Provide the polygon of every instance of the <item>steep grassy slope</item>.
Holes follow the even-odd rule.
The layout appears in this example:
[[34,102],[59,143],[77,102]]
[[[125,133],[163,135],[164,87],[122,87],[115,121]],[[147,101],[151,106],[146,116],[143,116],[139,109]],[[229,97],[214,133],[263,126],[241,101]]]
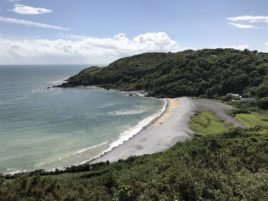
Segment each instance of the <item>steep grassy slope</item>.
[[263,97],[268,96],[268,54],[245,50],[241,51],[232,49],[206,49],[195,51],[189,50],[176,53],[148,53],[120,59],[103,68],[93,67],[83,70],[79,74],[68,79],[68,82],[62,85],[62,87],[87,86],[94,85],[103,87],[108,89],[110,88],[124,90],[144,90],[148,91],[150,95],[161,97],[190,96],[203,96],[212,97],[225,95],[227,92],[238,93],[247,96]]

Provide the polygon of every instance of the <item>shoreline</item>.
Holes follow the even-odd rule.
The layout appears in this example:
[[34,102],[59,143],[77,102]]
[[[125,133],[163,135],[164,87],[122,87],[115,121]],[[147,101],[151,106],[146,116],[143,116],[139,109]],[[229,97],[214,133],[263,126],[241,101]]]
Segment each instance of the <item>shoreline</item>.
[[[110,144],[108,149],[104,150],[103,152],[96,156],[88,160],[81,162],[79,165],[87,164],[93,162],[91,161],[97,160],[103,156],[111,152],[118,147],[130,140],[152,124],[159,119],[167,112],[169,105],[168,98],[160,99],[160,100],[164,101],[164,102],[163,106],[160,111],[157,112],[152,115],[147,117],[139,122],[133,127],[132,127],[130,131],[128,130],[127,130],[120,134],[119,139],[118,139],[114,141]],[[124,138],[121,140],[120,141],[121,137],[124,137],[124,133],[128,133],[134,130],[136,127],[137,129],[137,131],[131,135],[127,134],[128,135],[127,137],[129,138]],[[143,122],[147,121],[148,119],[148,122],[142,126]],[[116,145],[112,145],[117,142],[119,142],[118,141],[122,143],[117,143]]]
[[[155,116],[146,124],[140,127],[138,131],[124,138],[115,146],[112,145],[119,140],[113,141],[102,151],[98,155],[94,156],[88,160],[61,168],[55,168],[44,170],[51,172],[55,171],[56,169],[63,170],[71,166],[77,166],[85,164],[92,164],[102,162],[115,162],[119,160],[124,160],[132,156],[152,154],[164,151],[176,144],[178,142],[183,142],[192,138],[193,130],[192,132],[189,127],[189,122],[192,115],[199,111],[209,111],[215,114],[221,120],[228,124],[233,124],[241,128],[240,124],[236,125],[237,120],[226,113],[226,111],[231,110],[233,107],[214,100],[204,99],[194,99],[186,97],[172,99],[170,98],[160,99],[166,103],[164,103],[162,109],[154,114]],[[14,175],[22,173],[36,171],[34,170],[17,170],[11,173],[4,173],[4,175]],[[129,133],[129,129],[120,134]],[[136,126],[143,121],[142,119]],[[153,116],[151,115],[145,119]]]
[[131,156],[136,156],[140,155],[151,154],[163,151],[173,146],[178,142],[183,142],[190,138],[192,133],[188,126],[188,122],[193,114],[194,107],[193,106],[190,98],[182,97],[184,98],[169,99],[165,99],[168,103],[165,111],[157,118],[156,118],[139,132],[120,145],[115,147],[109,151],[84,163],[91,164],[101,162],[107,162],[105,161],[113,162],[117,161],[121,159],[126,159]]
[[[118,137],[108,143],[106,147],[101,151],[94,156],[94,155],[89,158],[86,158],[80,162],[76,163],[73,163],[67,166],[61,167],[57,166],[48,168],[44,167],[37,168],[31,169],[23,169],[11,171],[3,172],[4,175],[13,175],[27,172],[31,172],[37,170],[54,171],[57,169],[59,170],[63,170],[71,166],[76,166],[85,164],[95,159],[100,157],[105,154],[111,151],[115,148],[121,145],[132,138],[133,137],[138,134],[144,129],[154,122],[154,121],[160,117],[166,112],[168,103],[166,99],[162,99],[153,97],[147,97],[145,98],[150,98],[157,99],[163,103],[160,104],[162,104],[161,108],[154,113],[149,116],[146,117],[140,121],[135,125],[126,130],[125,130],[118,134]],[[124,96],[143,96],[143,98],[145,94],[138,91],[134,91],[130,92],[126,91],[111,90],[107,90],[103,88],[97,87],[89,87],[92,88],[107,91],[120,93]],[[88,148],[86,149],[91,149],[92,147]]]

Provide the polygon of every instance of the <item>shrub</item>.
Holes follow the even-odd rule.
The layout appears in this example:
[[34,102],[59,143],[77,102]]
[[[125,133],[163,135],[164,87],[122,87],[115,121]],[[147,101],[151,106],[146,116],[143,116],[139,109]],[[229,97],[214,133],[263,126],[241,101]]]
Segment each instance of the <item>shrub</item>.
[[268,110],[268,97],[266,97],[259,99],[257,102],[257,104],[261,109]]

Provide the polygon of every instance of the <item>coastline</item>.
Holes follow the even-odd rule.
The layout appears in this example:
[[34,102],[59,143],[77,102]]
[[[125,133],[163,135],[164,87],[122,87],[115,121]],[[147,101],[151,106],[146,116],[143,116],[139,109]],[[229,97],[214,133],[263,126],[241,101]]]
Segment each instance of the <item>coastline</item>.
[[[162,99],[164,102],[162,109],[154,114],[144,119],[129,130],[124,131],[119,138],[111,143],[108,148],[96,156],[82,162],[77,165],[96,163],[109,161],[110,162],[115,162],[122,159],[126,159],[131,156],[135,156],[155,153],[164,151],[173,146],[178,142],[183,142],[191,138],[193,132],[189,127],[189,123],[190,119],[196,112],[204,110],[212,112],[221,120],[228,124],[233,124],[236,126],[243,127],[238,124],[235,124],[237,121],[226,113],[227,110],[231,110],[232,107],[219,102],[205,99],[194,99],[186,97],[179,98],[166,98]],[[149,137],[153,142],[144,143]],[[154,131],[156,135],[151,135]],[[147,149],[144,149],[145,145],[147,145]],[[164,135],[160,133],[161,131],[165,134]],[[157,140],[153,139],[155,136]],[[138,128],[138,131],[134,128]],[[136,149],[133,149],[134,145]]]
[[131,156],[136,156],[140,155],[151,154],[164,151],[174,145],[178,142],[183,142],[190,138],[192,133],[188,126],[188,122],[193,114],[194,108],[190,98],[182,97],[184,98],[169,99],[165,99],[167,102],[167,106],[163,113],[157,118],[152,121],[139,132],[134,135],[130,138],[121,144],[84,163],[90,163],[107,162],[105,161],[113,162],[117,161],[121,159],[126,159]]
[[119,138],[111,143],[109,146],[109,148],[104,150],[103,152],[96,156],[88,160],[81,162],[79,165],[90,163],[113,151],[115,149],[130,140],[159,119],[167,112],[169,103],[167,98],[163,99],[160,100],[164,101],[163,108],[162,106],[161,110],[146,118],[141,121],[136,125],[128,130],[127,130],[120,134]]
[[[86,164],[92,164],[102,162],[115,162],[119,160],[124,160],[132,156],[152,154],[164,151],[178,143],[191,139],[193,132],[189,127],[189,123],[190,119],[195,112],[202,111],[209,111],[215,114],[216,116],[227,124],[233,124],[236,126],[241,127],[243,126],[236,125],[237,120],[236,120],[225,112],[232,109],[232,107],[214,100],[202,99],[194,99],[185,97],[170,99],[172,98],[159,99],[165,102],[164,103],[162,109],[154,114],[144,119],[129,130],[124,131],[119,139],[112,141],[109,145],[106,141],[107,146],[95,156],[94,155],[88,160],[78,163],[70,165],[74,166]],[[29,170],[15,170],[17,171],[7,173],[4,175],[14,175],[22,173],[29,172]],[[53,168],[45,171],[65,170],[68,166],[60,168]],[[85,149],[88,150],[92,148],[92,147]],[[85,151],[83,150],[79,152]]]
[[[9,170],[1,173],[7,175],[13,175],[21,173],[29,172],[37,170],[54,171],[57,169],[62,170],[66,169],[67,167],[81,165],[87,163],[87,162],[99,157],[106,153],[111,151],[118,146],[124,143],[140,132],[161,116],[163,115],[167,108],[167,100],[153,97],[145,97],[151,99],[156,99],[159,101],[160,107],[155,110],[153,114],[144,118],[139,120],[136,125],[133,126],[126,130],[123,130],[120,134],[119,132],[117,136],[114,140],[106,141],[105,144],[106,146],[101,145],[101,148],[99,148],[99,144],[86,148],[80,150],[74,153],[71,153],[70,157],[69,156],[61,158],[57,158],[52,161],[40,163],[30,168],[24,169],[19,169]],[[119,93],[125,96],[144,96],[145,94],[141,92],[127,92],[115,90],[107,90],[103,88],[97,87],[89,87],[92,88],[102,90],[108,93],[112,93],[114,92]],[[79,157],[83,152],[84,158],[81,157],[82,160],[67,164],[64,162],[67,158],[69,159],[75,155],[80,155],[75,157]],[[95,151],[92,154],[87,151],[92,149]],[[82,88],[87,88],[86,86]],[[61,165],[64,164],[66,165]]]

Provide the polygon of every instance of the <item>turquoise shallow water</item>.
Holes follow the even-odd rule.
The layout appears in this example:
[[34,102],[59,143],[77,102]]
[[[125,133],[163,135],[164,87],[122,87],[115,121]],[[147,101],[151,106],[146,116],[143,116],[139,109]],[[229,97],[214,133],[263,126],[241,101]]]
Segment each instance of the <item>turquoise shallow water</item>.
[[73,164],[77,164],[87,160],[101,153],[105,150],[114,146],[119,138],[129,133],[133,133],[133,128],[137,129],[137,124],[146,118],[160,111],[163,105],[162,101],[155,99],[136,96],[131,97],[119,92],[93,88],[83,88],[61,89],[59,88],[47,89],[47,86],[55,85],[65,78],[75,74],[86,66],[51,66],[0,66],[0,173],[7,173],[26,170],[62,168]]

